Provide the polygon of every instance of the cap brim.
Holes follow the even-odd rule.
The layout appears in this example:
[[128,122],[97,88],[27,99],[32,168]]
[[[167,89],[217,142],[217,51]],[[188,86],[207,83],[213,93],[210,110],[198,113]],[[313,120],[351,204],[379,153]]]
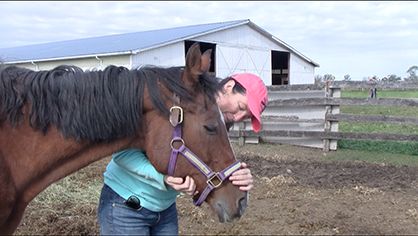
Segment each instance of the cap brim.
[[247,103],[251,112],[253,116],[251,119],[252,126],[254,131],[257,132],[259,132],[261,128],[260,110],[259,112],[258,107],[258,106],[253,97],[252,94],[247,92]]

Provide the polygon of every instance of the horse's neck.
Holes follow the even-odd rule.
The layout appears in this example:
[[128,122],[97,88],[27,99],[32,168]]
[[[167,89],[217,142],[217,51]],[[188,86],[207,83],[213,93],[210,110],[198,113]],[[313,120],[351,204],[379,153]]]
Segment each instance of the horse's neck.
[[[55,137],[55,139],[49,139],[41,145],[32,145],[33,149],[37,146],[37,150],[30,150],[26,149],[25,152],[20,153],[18,152],[14,154],[16,156],[6,158],[12,158],[19,159],[19,163],[26,163],[23,165],[11,165],[14,182],[18,192],[22,192],[22,200],[29,202],[38,194],[51,184],[77,171],[98,160],[111,155],[114,153],[124,149],[131,148],[134,144],[134,137],[127,137],[119,139],[106,143],[89,143],[77,142],[70,139],[63,139]],[[43,146],[49,146],[47,149]],[[30,166],[29,170],[26,166]],[[46,135],[45,138],[50,136]],[[139,145],[137,142],[135,145]]]

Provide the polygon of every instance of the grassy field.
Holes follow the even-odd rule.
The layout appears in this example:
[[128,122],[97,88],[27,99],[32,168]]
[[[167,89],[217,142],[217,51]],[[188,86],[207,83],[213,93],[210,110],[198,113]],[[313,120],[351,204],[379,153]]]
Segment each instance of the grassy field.
[[[418,143],[414,142],[371,141],[362,140],[338,140],[338,146],[339,150],[356,151],[351,154],[353,157],[357,156],[355,152],[370,151],[376,154],[372,159],[376,158],[380,162],[387,162],[385,160],[394,159],[394,154],[399,155],[394,162],[401,162],[399,164],[416,163],[418,158]],[[418,125],[391,124],[381,123],[339,122],[339,131],[344,132],[388,133],[418,134]],[[374,115],[397,116],[418,117],[418,107],[400,107],[378,106],[342,106],[339,113],[350,114]],[[418,91],[411,90],[409,91],[394,91],[377,91],[377,98],[418,98]],[[369,94],[369,91],[357,91],[343,90],[341,96],[342,97],[361,98],[368,98]]]

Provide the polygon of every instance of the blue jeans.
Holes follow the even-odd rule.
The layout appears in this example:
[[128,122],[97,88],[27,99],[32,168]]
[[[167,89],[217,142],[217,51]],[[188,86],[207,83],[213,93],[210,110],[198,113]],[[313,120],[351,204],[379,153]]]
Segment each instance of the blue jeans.
[[105,184],[102,189],[98,209],[98,215],[97,215],[100,228],[100,234],[103,235],[178,235],[178,222],[176,204],[175,202],[167,209],[161,212],[153,212],[141,206],[139,209],[132,208],[126,205],[125,199],[118,195],[115,191]]

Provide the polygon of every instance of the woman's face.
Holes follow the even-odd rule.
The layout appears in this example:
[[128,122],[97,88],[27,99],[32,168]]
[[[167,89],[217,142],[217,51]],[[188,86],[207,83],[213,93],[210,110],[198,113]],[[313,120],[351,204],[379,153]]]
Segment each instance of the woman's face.
[[251,118],[252,114],[247,104],[247,99],[246,95],[239,93],[233,93],[232,89],[235,85],[235,81],[231,80],[225,84],[224,89],[219,95],[217,101],[226,123],[239,122],[247,118]]

